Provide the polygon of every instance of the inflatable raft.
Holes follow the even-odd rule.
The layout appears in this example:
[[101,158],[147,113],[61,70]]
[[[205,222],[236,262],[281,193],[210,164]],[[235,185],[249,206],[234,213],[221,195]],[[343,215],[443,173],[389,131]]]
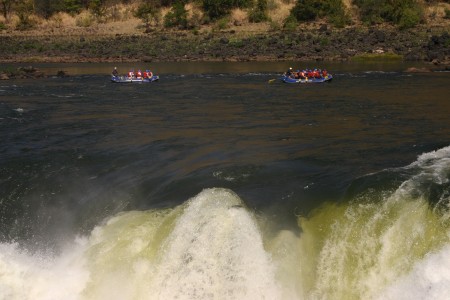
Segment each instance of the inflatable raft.
[[151,76],[153,77],[147,78],[139,78],[124,76],[111,76],[111,81],[117,83],[150,83],[159,80],[159,76],[155,75]]
[[281,82],[282,81],[285,83],[320,83],[327,82],[331,81],[333,77],[332,76],[331,74],[326,75],[328,76],[318,78],[314,78],[298,79],[283,75],[281,78]]

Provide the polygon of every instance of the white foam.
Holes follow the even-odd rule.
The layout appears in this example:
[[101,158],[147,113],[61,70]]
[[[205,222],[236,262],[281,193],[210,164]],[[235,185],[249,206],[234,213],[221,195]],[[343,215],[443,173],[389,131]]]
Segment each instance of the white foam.
[[244,207],[240,199],[232,191],[221,189],[210,189],[204,191],[194,198],[190,200],[181,217],[177,220],[177,224],[163,246],[164,252],[161,262],[156,273],[156,279],[153,283],[154,288],[158,290],[157,299],[280,299],[279,290],[274,277],[274,272],[269,255],[264,251],[261,235],[253,218]]
[[17,244],[0,244],[0,299],[17,300],[29,299],[38,300],[43,300],[78,299],[88,280],[88,274],[84,267],[83,259],[81,254],[83,247],[83,243],[77,243],[70,250],[64,251],[63,255],[56,257],[39,253],[31,254],[19,249]]
[[391,299],[400,300],[420,299],[435,300],[448,300],[450,295],[450,245],[448,245],[436,253],[431,253],[426,256],[424,260],[419,262],[414,268],[411,273],[397,280],[384,291],[376,298],[387,300]]

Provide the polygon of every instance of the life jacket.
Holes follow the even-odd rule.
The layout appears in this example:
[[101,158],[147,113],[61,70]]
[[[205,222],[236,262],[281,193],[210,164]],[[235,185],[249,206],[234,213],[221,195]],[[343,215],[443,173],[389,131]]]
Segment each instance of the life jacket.
[[137,72],[137,77],[140,78],[142,77],[142,74],[140,70]]
[[143,78],[148,78],[148,74],[145,70],[143,73]]
[[129,77],[134,77],[134,72],[132,71],[131,70],[128,74]]
[[148,73],[148,78],[152,78],[153,76],[153,74],[150,70]]

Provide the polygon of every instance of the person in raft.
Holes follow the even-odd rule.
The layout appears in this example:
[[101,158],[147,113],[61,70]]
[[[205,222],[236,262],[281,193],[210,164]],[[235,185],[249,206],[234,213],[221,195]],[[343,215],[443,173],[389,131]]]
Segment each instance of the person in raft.
[[137,74],[137,78],[140,79],[142,79],[142,74],[141,70],[138,70]]
[[293,75],[293,71],[291,66],[285,73],[285,76],[290,77]]
[[143,74],[143,78],[149,78],[149,79],[153,77],[153,73],[149,70],[146,70]]
[[130,70],[128,73],[128,77],[130,78],[134,78],[135,77],[134,72],[134,70]]
[[117,76],[118,76],[117,66],[116,68],[115,66],[112,72],[112,76],[116,77]]

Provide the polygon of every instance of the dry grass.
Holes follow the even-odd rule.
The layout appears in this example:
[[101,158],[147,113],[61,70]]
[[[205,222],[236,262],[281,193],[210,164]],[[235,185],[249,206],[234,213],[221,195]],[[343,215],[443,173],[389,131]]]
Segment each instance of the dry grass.
[[284,22],[285,19],[289,16],[290,12],[290,11],[295,4],[295,2],[293,1],[279,0],[272,0],[269,4],[269,10],[268,14],[271,20],[275,23],[281,26]]
[[427,21],[427,23],[432,24],[440,24],[443,26],[449,26],[450,22],[449,20],[445,18],[446,14],[446,9],[450,11],[450,4],[448,3],[431,3],[430,5],[426,6],[425,11],[425,17]]
[[[134,2],[128,5],[116,5],[108,8],[104,16],[97,18],[87,11],[84,11],[75,17],[65,13],[59,13],[46,20],[41,18],[33,17],[33,20],[36,24],[34,30],[21,31],[15,30],[19,21],[16,15],[7,20],[0,16],[0,21],[4,24],[7,29],[0,31],[0,35],[23,35],[27,36],[40,35],[110,35],[121,34],[125,35],[140,34],[144,32],[141,20],[135,18],[133,14],[137,7],[138,3]],[[268,5],[269,9],[268,14],[271,21],[263,23],[248,23],[248,10],[236,9],[232,11],[227,29],[231,29],[237,32],[266,32],[277,26],[281,28],[290,11],[295,4],[295,0],[269,0]],[[445,10],[450,8],[450,4],[441,2],[435,2],[427,5],[423,2],[425,9],[425,18],[428,25],[450,28],[450,20],[445,18]],[[189,20],[199,26],[203,14],[198,5],[190,3],[186,6]],[[354,5],[352,0],[342,0],[351,16],[354,24],[359,24],[358,11]],[[160,24],[155,28],[158,30],[164,30],[162,26],[164,16],[170,10],[167,8],[162,11]],[[200,31],[209,31],[214,26],[208,25],[201,25]],[[313,26],[313,24],[303,24],[304,27]]]
[[231,14],[231,24],[235,24],[240,25],[248,24],[248,16],[247,12],[241,9],[234,9]]

